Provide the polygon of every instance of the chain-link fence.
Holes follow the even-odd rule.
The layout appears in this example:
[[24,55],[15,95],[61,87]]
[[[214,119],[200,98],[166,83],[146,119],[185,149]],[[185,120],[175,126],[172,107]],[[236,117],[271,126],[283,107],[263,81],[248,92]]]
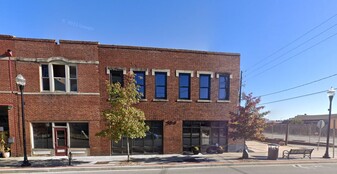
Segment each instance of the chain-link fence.
[[[269,139],[273,139],[282,141],[286,141],[286,138],[287,130],[289,130],[288,137],[288,141],[298,142],[309,143],[317,144],[318,142],[323,143],[321,144],[326,143],[327,130],[327,126],[323,127],[320,131],[316,124],[268,124],[264,132],[265,137]],[[332,143],[334,132],[332,128],[330,131],[330,143]]]

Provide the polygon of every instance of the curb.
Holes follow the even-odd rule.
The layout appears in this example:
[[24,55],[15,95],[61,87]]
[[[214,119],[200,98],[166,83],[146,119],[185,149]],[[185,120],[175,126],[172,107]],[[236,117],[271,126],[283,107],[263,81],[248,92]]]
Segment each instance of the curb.
[[332,163],[336,163],[336,160],[305,160],[293,161],[295,160],[287,161],[278,161],[280,160],[272,161],[259,161],[253,160],[255,161],[236,161],[232,162],[232,161],[223,162],[203,163],[196,164],[192,163],[187,164],[185,163],[161,164],[137,165],[131,166],[133,165],[120,166],[122,165],[108,165],[86,166],[77,166],[55,167],[38,167],[22,168],[0,167],[1,171],[0,173],[30,173],[53,172],[59,172],[80,171],[93,171],[116,170],[127,170],[156,169],[160,168],[161,169],[177,168],[200,167],[224,167],[255,166],[276,165],[299,164],[309,164],[326,163],[324,164]]

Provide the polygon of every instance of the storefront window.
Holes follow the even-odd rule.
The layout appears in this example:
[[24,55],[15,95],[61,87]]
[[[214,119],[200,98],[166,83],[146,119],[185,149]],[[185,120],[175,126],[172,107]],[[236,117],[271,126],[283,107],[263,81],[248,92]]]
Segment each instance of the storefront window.
[[[142,138],[134,139],[129,139],[130,143],[130,152],[133,154],[161,154],[163,145],[162,146],[163,140],[163,136],[162,138],[163,130],[163,126],[161,121],[146,121],[146,123],[150,128],[148,132],[146,132],[146,137]],[[112,153],[115,154],[123,154],[127,153],[126,148],[126,139],[124,136],[121,141],[117,142],[112,142]]]
[[208,149],[206,148],[212,145],[220,145],[226,148],[227,146],[227,122],[213,121],[215,122],[205,121],[184,121],[183,124],[183,150],[186,151],[191,151],[191,147],[196,146],[202,147],[200,148],[203,149]]
[[88,123],[69,123],[70,131],[70,147],[73,148],[89,148],[89,134]]
[[34,148],[38,148],[51,149],[53,148],[52,142],[52,127],[51,123],[34,123],[32,124],[33,128]]

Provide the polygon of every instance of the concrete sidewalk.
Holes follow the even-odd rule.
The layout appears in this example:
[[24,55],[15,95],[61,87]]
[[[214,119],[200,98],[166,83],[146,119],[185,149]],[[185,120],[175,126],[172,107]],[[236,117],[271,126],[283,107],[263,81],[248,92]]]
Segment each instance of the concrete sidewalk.
[[[267,160],[268,152],[268,144],[254,141],[248,141],[247,145],[250,151],[250,159],[244,159],[246,160],[238,159],[242,156],[242,152],[233,153],[213,154],[185,155],[176,154],[164,155],[135,155],[131,156],[132,161],[128,163],[126,160],[126,156],[99,156],[77,157],[73,158],[71,167],[69,165],[68,157],[30,157],[28,158],[32,166],[24,168],[20,167],[23,157],[0,158],[0,173],[18,173],[67,171],[98,170],[130,169],[157,168],[163,168],[201,166],[224,166],[247,165],[262,165],[285,164],[321,163],[337,163],[337,159],[331,158],[332,159],[323,159],[322,157],[325,152],[325,148],[321,147],[318,152],[316,147],[310,146],[297,145],[279,146],[279,160]],[[282,159],[282,154],[283,150],[288,150],[292,148],[315,148],[312,154],[312,159],[302,158],[303,155],[295,155],[291,156],[291,159]],[[332,149],[330,155],[332,157]]]

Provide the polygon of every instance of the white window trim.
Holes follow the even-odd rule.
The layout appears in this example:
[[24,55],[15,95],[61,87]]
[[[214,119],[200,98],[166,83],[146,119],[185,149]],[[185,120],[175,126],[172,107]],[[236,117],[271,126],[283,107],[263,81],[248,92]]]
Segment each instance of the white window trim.
[[30,121],[29,126],[31,131],[29,132],[31,132],[30,135],[31,145],[32,149],[36,148],[34,146],[34,134],[33,130],[34,132],[32,124]]
[[124,76],[127,72],[126,68],[116,67],[106,67],[106,74],[109,75],[111,70],[118,71],[123,71]]
[[144,68],[130,68],[130,72],[133,74],[136,70],[137,71],[145,72],[145,75],[149,75],[149,70]]
[[155,99],[155,98],[151,101],[158,102],[168,102],[170,100],[166,99]]
[[208,71],[197,71],[197,77],[199,78],[201,73],[202,74],[210,75],[212,79],[214,76],[214,72]]
[[156,72],[166,72],[168,77],[169,75],[170,77],[170,70],[168,69],[152,69],[152,75],[154,76]]
[[188,70],[176,70],[176,77],[179,77],[179,74],[182,73],[190,74],[191,77],[194,77],[194,71]]
[[[77,91],[71,91],[70,88],[70,70],[69,66],[75,66],[76,68],[76,78],[78,81],[78,66],[75,64],[65,64],[61,62],[51,62],[53,63],[44,64],[40,64],[39,70],[40,88],[40,92],[46,92],[69,93],[78,93],[78,89]],[[66,91],[55,91],[54,76],[53,65],[64,65],[65,67],[65,83]],[[50,90],[48,91],[43,90],[43,86],[42,71],[42,65],[48,65],[49,82]]]
[[229,75],[229,78],[232,79],[233,77],[233,75],[229,73],[216,73],[216,78],[219,78],[221,74],[222,75]]
[[206,100],[202,99],[198,99],[197,102],[200,103],[211,103],[213,101],[211,100],[204,99]]

